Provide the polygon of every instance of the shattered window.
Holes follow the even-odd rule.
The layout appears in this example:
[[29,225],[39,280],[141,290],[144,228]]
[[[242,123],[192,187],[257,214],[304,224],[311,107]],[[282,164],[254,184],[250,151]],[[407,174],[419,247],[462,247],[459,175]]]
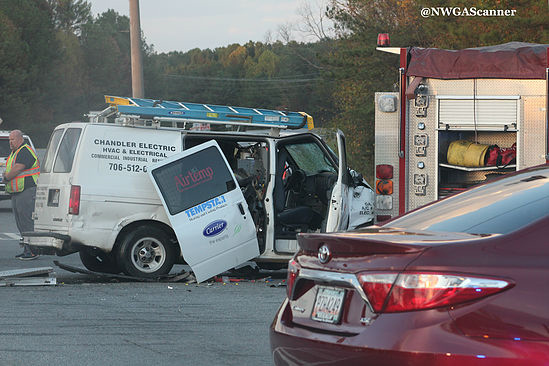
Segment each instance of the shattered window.
[[316,143],[308,142],[309,143],[290,144],[285,146],[287,150],[300,169],[304,170],[309,175],[313,175],[322,172],[330,172],[337,173],[337,167],[334,166],[328,157],[320,147]]

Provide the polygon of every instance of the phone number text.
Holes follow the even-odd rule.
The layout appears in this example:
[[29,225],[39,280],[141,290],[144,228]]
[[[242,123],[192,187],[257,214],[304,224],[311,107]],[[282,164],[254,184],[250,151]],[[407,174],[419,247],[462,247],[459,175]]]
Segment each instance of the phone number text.
[[116,171],[142,173],[140,172],[146,173],[147,171],[147,166],[143,166],[136,164],[131,164],[113,163],[109,163],[109,170]]

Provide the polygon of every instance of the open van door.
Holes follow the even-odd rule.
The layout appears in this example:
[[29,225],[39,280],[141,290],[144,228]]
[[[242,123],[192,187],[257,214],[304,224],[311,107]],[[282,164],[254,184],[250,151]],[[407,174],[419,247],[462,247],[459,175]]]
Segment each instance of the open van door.
[[196,279],[200,282],[260,255],[255,225],[242,192],[217,142],[212,140],[167,158],[151,167],[149,174],[160,196],[178,240],[184,258],[194,272]]
[[345,137],[342,131],[338,130],[336,135],[337,137],[338,163],[338,179],[332,191],[328,212],[326,224],[326,232],[333,232],[347,229],[349,222],[349,208],[348,201],[350,178],[349,171],[347,165],[346,156]]

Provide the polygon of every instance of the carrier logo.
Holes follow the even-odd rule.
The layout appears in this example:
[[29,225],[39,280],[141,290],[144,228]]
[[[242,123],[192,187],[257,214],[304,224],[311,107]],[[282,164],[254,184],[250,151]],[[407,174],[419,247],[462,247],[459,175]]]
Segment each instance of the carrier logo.
[[212,180],[214,173],[212,167],[208,167],[201,170],[195,169],[188,171],[186,175],[181,174],[174,176],[176,188],[179,192],[183,192],[189,189],[197,186],[208,181]]
[[203,236],[208,237],[212,237],[218,235],[224,231],[227,227],[227,222],[224,220],[216,220],[205,227],[203,231]]

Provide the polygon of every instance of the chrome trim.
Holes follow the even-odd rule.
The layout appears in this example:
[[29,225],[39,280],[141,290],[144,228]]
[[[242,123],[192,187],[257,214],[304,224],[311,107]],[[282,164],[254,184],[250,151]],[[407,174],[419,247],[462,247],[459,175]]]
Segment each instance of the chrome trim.
[[305,309],[294,305],[292,308],[292,310],[297,311],[301,313],[304,313],[305,311]]
[[321,264],[325,264],[329,261],[331,260],[332,255],[330,250],[327,245],[324,244],[319,248],[317,256]]
[[360,295],[362,299],[366,302],[370,310],[375,313],[371,304],[368,299],[357,278],[355,274],[326,271],[315,270],[303,268],[302,267],[296,280],[296,284],[300,279],[315,280],[320,281],[327,282],[331,285],[340,285],[346,287],[351,287],[355,289]]

